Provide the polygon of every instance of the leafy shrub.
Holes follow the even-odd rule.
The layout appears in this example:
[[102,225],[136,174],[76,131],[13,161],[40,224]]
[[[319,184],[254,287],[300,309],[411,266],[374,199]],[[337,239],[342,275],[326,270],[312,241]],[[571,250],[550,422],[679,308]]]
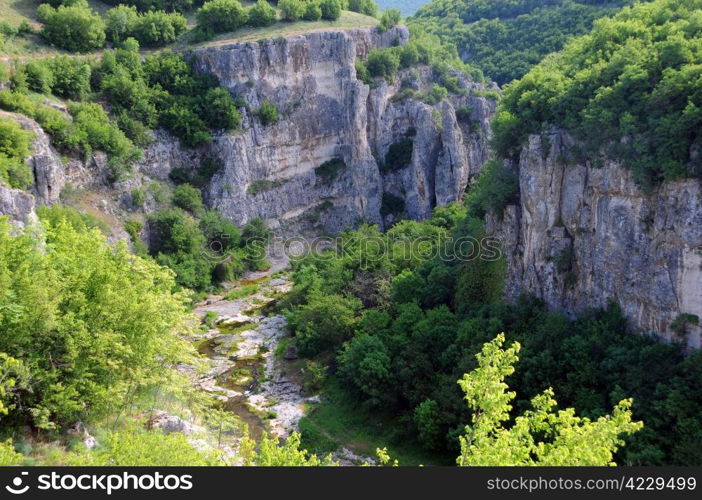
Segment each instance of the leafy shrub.
[[411,163],[413,147],[413,140],[410,138],[405,138],[395,143],[391,144],[385,156],[383,167],[383,171],[395,171],[406,167]]
[[24,162],[29,153],[29,147],[32,136],[32,134],[22,129],[20,125],[8,118],[0,117],[0,181],[7,183],[10,187],[24,189],[30,186],[33,182],[33,175],[29,166]]
[[380,212],[383,217],[390,215],[398,215],[402,213],[405,209],[405,200],[388,192],[384,192],[382,196]]
[[150,11],[143,14],[139,14],[127,35],[135,38],[143,45],[149,47],[160,46],[175,42],[179,36],[185,32],[187,28],[187,20],[181,13],[167,13],[163,11]]
[[105,15],[106,31],[107,38],[113,42],[118,43],[131,35],[138,18],[138,13],[136,7],[122,4],[108,10]]
[[199,214],[203,209],[203,203],[201,194],[199,190],[188,184],[181,184],[174,189],[172,201],[174,205],[187,211],[193,214]]
[[448,97],[448,90],[444,87],[438,84],[434,83],[431,89],[428,94],[424,97],[424,101],[428,104],[433,105]]
[[469,190],[466,202],[470,216],[481,217],[490,212],[500,215],[508,203],[512,203],[517,199],[519,192],[519,180],[517,175],[500,161],[491,159],[484,167],[475,185]]
[[386,31],[391,28],[399,24],[401,20],[401,12],[397,9],[386,9],[383,13],[380,19],[379,29],[382,31]]
[[367,15],[373,17],[377,17],[378,11],[378,6],[375,0],[348,0],[348,10],[359,13]]
[[322,15],[322,19],[334,21],[340,18],[341,12],[341,2],[338,0],[320,0],[319,5]]
[[381,77],[389,80],[393,80],[399,68],[400,61],[398,55],[395,51],[386,49],[372,49],[369,53],[365,63],[369,73],[373,77]]
[[101,17],[89,8],[87,2],[83,0],[79,0],[70,6],[60,6],[55,9],[47,4],[41,4],[37,11],[38,18],[44,25],[41,33],[48,43],[70,51],[81,52],[86,52],[103,47],[105,40],[105,24]]
[[297,21],[301,19],[304,13],[305,9],[305,3],[301,0],[280,0],[278,3],[278,7],[281,11],[282,16],[281,16],[283,20],[293,22]]
[[317,21],[321,19],[322,15],[322,11],[318,1],[316,0],[309,0],[305,2],[305,8],[302,17],[304,20],[311,21]]
[[203,6],[197,10],[196,16],[198,27],[207,30],[211,30],[216,33],[222,32],[233,31],[245,24],[247,20],[247,14],[240,2],[237,0],[209,0],[203,4]]
[[25,72],[26,81],[29,89],[35,92],[46,94],[51,93],[54,83],[54,75],[50,68],[42,61],[32,61],[19,70]]
[[315,168],[315,175],[320,178],[323,182],[328,183],[333,181],[346,166],[345,162],[340,158],[333,158],[333,159],[326,161],[319,166]]
[[264,100],[259,108],[256,113],[259,118],[264,126],[272,124],[278,121],[278,110],[276,105],[267,100]]
[[247,13],[248,17],[247,23],[252,26],[257,27],[265,27],[273,25],[277,20],[276,10],[265,0],[257,0],[257,2],[249,8]]

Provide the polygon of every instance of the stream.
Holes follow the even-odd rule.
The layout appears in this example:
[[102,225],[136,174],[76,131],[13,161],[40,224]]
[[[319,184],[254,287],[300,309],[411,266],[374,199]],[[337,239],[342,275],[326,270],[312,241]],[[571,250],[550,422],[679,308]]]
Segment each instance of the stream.
[[275,357],[275,351],[281,341],[288,336],[285,317],[279,314],[269,314],[276,302],[292,288],[288,276],[278,273],[273,276],[269,273],[254,273],[227,292],[256,287],[254,292],[242,298],[227,299],[226,294],[210,296],[196,308],[195,313],[201,320],[209,313],[216,313],[215,326],[194,339],[199,352],[208,359],[209,370],[194,381],[195,385],[224,402],[224,407],[248,426],[249,436],[258,442],[265,431],[271,436],[286,437],[297,428],[298,422],[305,414],[306,404],[318,400],[304,395],[301,385],[289,375],[295,370],[285,370],[296,361]]

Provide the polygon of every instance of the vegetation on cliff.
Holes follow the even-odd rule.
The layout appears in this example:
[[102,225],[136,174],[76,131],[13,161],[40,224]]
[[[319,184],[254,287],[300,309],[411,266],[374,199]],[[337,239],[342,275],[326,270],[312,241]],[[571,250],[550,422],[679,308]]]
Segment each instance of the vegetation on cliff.
[[548,57],[520,80],[508,86],[493,126],[497,153],[507,157],[516,155],[528,134],[545,133],[550,125],[560,125],[582,141],[585,151],[573,151],[575,161],[586,158],[595,162],[602,155],[619,161],[632,169],[637,182],[648,188],[661,181],[702,176],[702,166],[698,153],[702,139],[702,96],[699,92],[702,33],[700,22],[702,2],[695,0],[659,0],[623,9],[616,17],[599,20],[591,33],[568,43],[562,52]]

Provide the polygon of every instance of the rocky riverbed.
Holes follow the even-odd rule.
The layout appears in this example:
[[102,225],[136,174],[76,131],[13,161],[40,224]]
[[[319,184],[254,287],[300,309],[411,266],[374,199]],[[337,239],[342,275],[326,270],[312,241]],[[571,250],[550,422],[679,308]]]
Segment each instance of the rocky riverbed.
[[[229,295],[211,296],[195,309],[196,316],[214,326],[194,339],[200,353],[207,357],[209,370],[195,379],[195,384],[224,402],[226,408],[247,424],[250,437],[258,441],[264,432],[274,436],[285,437],[297,428],[299,420],[304,416],[306,405],[316,399],[305,396],[301,386],[287,374],[285,365],[291,361],[275,354],[282,340],[289,336],[286,330],[286,318],[280,314],[269,313],[277,301],[290,290],[291,284],[287,275],[277,272],[272,276],[262,273],[250,276],[229,291]],[[251,290],[249,296],[233,298],[238,291]]]

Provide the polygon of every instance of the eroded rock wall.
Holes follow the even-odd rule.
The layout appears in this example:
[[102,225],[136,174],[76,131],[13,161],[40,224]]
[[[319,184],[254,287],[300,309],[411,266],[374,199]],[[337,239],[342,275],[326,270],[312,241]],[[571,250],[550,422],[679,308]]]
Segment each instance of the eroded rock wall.
[[[589,162],[568,162],[564,160],[574,142],[567,134],[556,130],[543,139],[539,135],[531,136],[519,159],[520,205],[508,207],[500,221],[493,217],[488,225],[503,241],[509,268],[506,289],[507,296],[514,300],[520,293],[531,293],[543,299],[551,309],[576,313],[590,307],[601,307],[612,301],[619,303],[632,328],[639,332],[654,332],[670,340],[681,337],[670,326],[681,314],[692,314],[702,319],[702,186],[699,180],[691,179],[665,183],[651,192],[645,192],[634,183],[630,171],[610,160],[597,167]],[[685,329],[684,340],[692,347],[700,348],[700,327],[690,324]]]

